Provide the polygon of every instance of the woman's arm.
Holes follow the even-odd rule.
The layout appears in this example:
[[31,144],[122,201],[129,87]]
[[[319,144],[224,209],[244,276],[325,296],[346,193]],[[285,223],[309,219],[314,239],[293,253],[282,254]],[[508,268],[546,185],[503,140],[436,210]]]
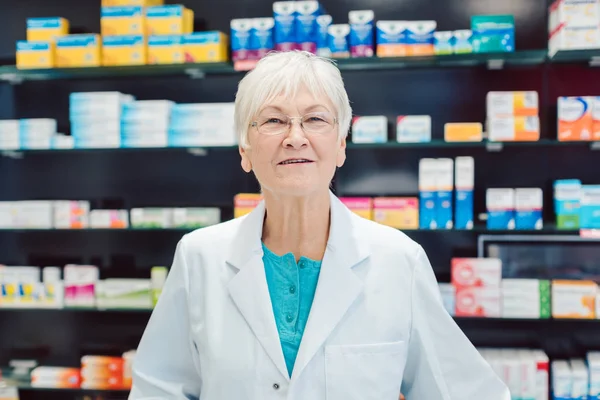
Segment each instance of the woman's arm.
[[419,246],[416,258],[417,262],[413,277],[411,299],[412,297],[412,322],[405,376],[402,385],[402,392],[408,400],[432,399],[445,400],[511,400],[508,389],[462,332],[444,308],[436,279],[424,250]]
[[160,399],[187,400],[196,400],[200,398],[201,386],[200,366],[196,347],[192,338],[189,315],[188,282],[188,268],[186,260],[185,238],[178,243],[173,264],[162,292],[141,340],[133,365],[133,385],[129,400],[156,400]]

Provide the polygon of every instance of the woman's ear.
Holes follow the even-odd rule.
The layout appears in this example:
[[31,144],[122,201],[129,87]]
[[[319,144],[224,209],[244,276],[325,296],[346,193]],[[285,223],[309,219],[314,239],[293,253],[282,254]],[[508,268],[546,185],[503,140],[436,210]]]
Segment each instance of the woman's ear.
[[346,158],[346,138],[343,138],[340,143],[340,147],[338,150],[336,162],[337,168],[342,167],[345,162]]
[[241,146],[239,147],[239,151],[241,158],[241,166],[243,170],[247,173],[250,173],[252,170],[252,165],[249,156],[248,151]]

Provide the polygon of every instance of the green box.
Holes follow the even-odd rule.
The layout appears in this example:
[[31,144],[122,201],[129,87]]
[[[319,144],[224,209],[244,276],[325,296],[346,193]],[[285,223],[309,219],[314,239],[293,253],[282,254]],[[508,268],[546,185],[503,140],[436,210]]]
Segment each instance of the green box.
[[575,230],[579,229],[580,225],[579,218],[579,214],[565,214],[556,216],[557,226],[558,229],[571,230]]
[[471,28],[473,32],[473,51],[477,53],[515,52],[515,27],[513,15],[477,15],[471,17]]

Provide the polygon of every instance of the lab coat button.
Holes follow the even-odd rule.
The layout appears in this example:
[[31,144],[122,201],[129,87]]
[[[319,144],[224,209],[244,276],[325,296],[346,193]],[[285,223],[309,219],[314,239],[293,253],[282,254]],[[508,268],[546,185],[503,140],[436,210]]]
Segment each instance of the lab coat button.
[[286,321],[289,323],[293,322],[294,319],[292,315],[290,314],[289,313],[286,317]]
[[293,294],[296,292],[296,288],[293,284],[292,286],[290,286],[289,291],[292,295]]
[[273,389],[275,390],[279,390],[280,386],[278,383],[274,383],[273,385]]

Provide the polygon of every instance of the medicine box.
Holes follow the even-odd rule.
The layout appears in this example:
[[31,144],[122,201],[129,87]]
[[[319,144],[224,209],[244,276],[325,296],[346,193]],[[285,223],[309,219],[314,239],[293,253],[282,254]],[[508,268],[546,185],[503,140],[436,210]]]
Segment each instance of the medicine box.
[[600,398],[600,352],[587,352],[587,362],[589,370],[589,381],[590,385],[589,390],[589,395],[591,399],[595,400]]
[[164,0],[101,0],[101,7],[112,7],[133,6],[150,7],[164,4]]
[[255,209],[258,204],[263,200],[262,195],[258,193],[240,193],[234,196],[234,218],[240,217],[250,213],[251,211]]
[[58,37],[66,35],[69,33],[69,22],[67,19],[59,17],[51,17],[49,18],[28,18],[26,23],[27,25],[27,33],[26,37],[28,42],[35,42],[39,41],[46,42],[54,42]]
[[89,221],[90,203],[87,201],[70,201],[62,200],[62,201],[53,201],[53,215],[54,227],[58,229],[83,229],[89,227]]
[[594,281],[576,280],[553,280],[551,290],[552,312],[552,318],[564,318],[591,319],[595,319],[595,301],[597,293],[597,285]]
[[318,1],[311,0],[307,1],[295,1],[295,17],[296,47],[298,49],[314,53],[317,51],[318,28],[317,20],[318,16],[322,14],[322,9],[320,4]]
[[177,228],[197,229],[217,224],[221,221],[221,215],[220,208],[212,207],[206,207],[204,208],[174,208],[172,211],[172,227]]
[[571,230],[579,228],[580,214],[581,186],[581,181],[573,179],[568,180],[558,180],[554,182],[554,203],[556,218],[557,228]]
[[578,28],[596,26],[600,23],[600,2],[597,0],[580,1],[576,0],[556,0],[551,5],[549,9],[548,32],[553,32],[557,27],[562,26],[570,28]]
[[169,208],[132,208],[130,214],[131,228],[168,228],[172,226],[173,216],[173,210]]
[[358,116],[353,118],[352,127],[352,143],[382,143],[387,142],[388,136],[388,124],[387,117],[383,116]]
[[499,287],[502,279],[502,260],[495,258],[453,258],[451,261],[451,282],[456,287]]
[[582,185],[581,188],[580,215],[580,229],[600,229],[600,185]]
[[296,19],[296,6],[294,1],[278,1],[273,3],[273,13],[275,22],[274,37],[276,50],[281,51],[290,51],[297,48]]
[[38,69],[51,68],[55,66],[55,51],[53,43],[47,41],[43,42],[37,41],[17,41],[16,64],[18,69]]
[[515,227],[518,231],[520,229],[529,230],[539,230],[543,228],[542,207],[543,209],[543,193],[541,188],[519,188],[515,190],[515,207],[516,211],[515,218]]
[[455,229],[473,229],[474,221],[473,212],[474,170],[474,161],[473,157],[456,157],[455,162],[455,224],[454,222]]
[[431,116],[427,115],[409,115],[407,116],[398,116],[396,122],[396,140],[400,143],[413,143],[430,142],[432,134],[431,129],[432,122],[431,121]]
[[511,188],[504,189],[502,188],[494,188],[486,190],[487,223],[487,229],[493,229],[510,230],[515,229],[515,190]]
[[328,43],[330,52],[332,57],[337,58],[349,58],[350,56],[349,40],[350,30],[350,26],[347,24],[334,24],[329,26],[328,31]]
[[96,307],[100,309],[153,309],[150,279],[105,279],[98,282],[96,286]]
[[558,141],[584,141],[591,140],[592,136],[592,127],[593,123],[592,112],[592,104],[593,98],[588,96],[583,97],[559,97],[557,106],[558,112]]
[[502,307],[502,318],[519,318],[542,319],[550,318],[551,314],[550,291],[550,281],[546,280],[528,279],[504,279],[501,281]]
[[274,29],[275,23],[273,18],[254,18],[252,21],[252,33],[250,39],[251,58],[256,60],[260,59],[275,48],[274,39]]
[[374,37],[374,22],[375,16],[373,10],[361,10],[357,11],[349,11],[348,18],[350,26],[350,51],[352,57],[373,57],[375,48]]
[[179,35],[162,35],[158,36],[150,36],[148,39],[148,64],[176,64],[184,62],[183,40],[183,36]]
[[165,5],[161,6],[150,7],[146,9],[146,23],[148,35],[179,35],[188,34],[193,32],[194,18],[194,12],[182,5]]
[[593,118],[592,127],[592,141],[600,141],[600,96],[594,96],[592,102],[592,120]]
[[515,27],[513,15],[476,15],[471,17],[471,29],[473,32],[473,51],[476,53],[514,52],[515,48]]
[[454,316],[456,307],[456,288],[452,284],[446,283],[439,283],[438,285],[440,293],[444,307],[448,313],[452,316]]
[[56,45],[56,67],[62,68],[79,67],[91,67],[100,66],[101,62],[101,40],[99,35],[95,34],[78,34],[76,35],[68,35],[57,38]]
[[249,19],[234,19],[230,21],[231,42],[232,60],[235,62],[253,59],[251,49],[251,40],[253,29],[253,20],[248,18]]
[[373,215],[376,222],[399,229],[419,229],[419,210],[418,206],[419,202],[418,198],[414,197],[376,197],[373,201]]
[[549,40],[549,56],[552,57],[560,50],[575,50],[594,49],[600,47],[600,28],[597,23],[596,26],[582,27],[569,27],[561,25],[551,33]]
[[331,54],[328,43],[328,28],[332,23],[332,19],[331,15],[321,15],[317,17],[318,32],[317,43],[317,55],[324,57],[331,57]]
[[99,210],[90,210],[90,228],[97,229],[124,229],[129,227],[129,214],[128,210],[106,210],[103,209]]
[[568,362],[564,360],[555,360],[551,362],[552,378],[552,389],[553,399],[559,400],[562,399],[572,399],[571,395],[573,384],[573,376]]
[[589,391],[589,374],[588,369],[585,363],[582,359],[570,359],[569,362],[571,369],[572,378],[572,382],[571,399],[583,399],[587,400]]
[[453,36],[453,52],[456,54],[467,54],[473,52],[473,34],[472,30],[467,29],[463,30],[456,30],[452,32]]
[[437,25],[436,21],[428,20],[430,21],[408,21],[405,23],[406,31],[406,37],[405,41],[406,45],[406,52],[408,56],[419,56],[434,55],[434,35]]
[[483,127],[481,123],[446,123],[444,126],[444,140],[447,142],[481,142],[483,139]]
[[52,367],[35,367],[31,372],[31,386],[35,388],[73,389],[79,389],[81,381],[80,369],[78,368]]
[[452,159],[448,158],[437,158],[436,187],[437,187],[436,196],[436,224],[437,229],[453,229],[453,196],[454,174],[454,163]]
[[376,52],[378,57],[400,57],[408,55],[407,46],[407,40],[406,21],[390,21],[380,20],[376,22],[376,36],[377,48]]
[[373,220],[373,199],[369,197],[339,197],[340,201],[351,211],[360,216],[366,219]]
[[18,150],[20,146],[19,120],[0,120],[0,149],[5,150]]
[[419,194],[419,229],[437,229],[437,181],[438,167],[436,159],[424,158],[419,161],[419,174],[418,178]]
[[437,55],[448,55],[454,53],[454,36],[452,31],[435,31],[434,34],[434,53]]
[[499,287],[462,287],[456,289],[456,308],[455,315],[458,317],[475,317],[498,318],[501,316],[501,296]]
[[487,117],[534,116],[538,116],[539,112],[539,102],[538,93],[535,91],[493,91],[487,93],[486,100]]
[[129,35],[146,35],[144,8],[139,6],[128,6],[124,7],[101,7],[101,32],[102,36]]
[[539,117],[535,116],[523,117],[493,117],[488,120],[488,130],[489,140],[498,142],[507,141],[538,141],[540,137],[540,124]]
[[94,266],[78,265],[68,265],[64,267],[65,307],[78,307],[91,308],[95,306],[95,289],[99,279],[99,272],[98,267]]
[[138,65],[143,65],[147,63],[147,49],[144,36],[137,36],[104,36],[102,39],[103,44],[102,51],[102,65],[107,66]]
[[216,31],[210,32],[199,32],[188,34],[183,36],[182,41],[185,62],[193,63],[216,62],[226,62],[228,59],[228,41],[227,36],[220,32]]

